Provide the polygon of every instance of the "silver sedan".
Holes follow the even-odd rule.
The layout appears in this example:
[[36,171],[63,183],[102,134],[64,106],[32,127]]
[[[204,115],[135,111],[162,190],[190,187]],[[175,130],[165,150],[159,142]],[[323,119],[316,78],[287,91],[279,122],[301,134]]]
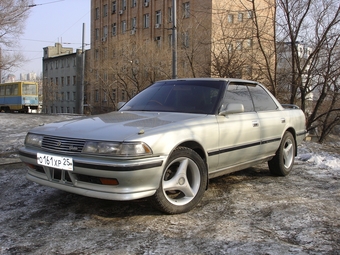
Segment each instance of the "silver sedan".
[[268,161],[270,171],[276,175],[287,175],[293,167],[297,144],[301,142],[305,135],[304,116],[300,109],[284,109],[264,87],[256,82],[232,79],[185,79],[160,81],[150,86],[130,100],[117,112],[41,126],[33,129],[27,134],[24,147],[20,149],[20,159],[29,166],[27,178],[37,183],[81,195],[112,200],[130,200],[149,197],[153,205],[161,211],[171,214],[187,212],[199,203],[208,187],[208,179],[221,175],[243,169],[258,163]]

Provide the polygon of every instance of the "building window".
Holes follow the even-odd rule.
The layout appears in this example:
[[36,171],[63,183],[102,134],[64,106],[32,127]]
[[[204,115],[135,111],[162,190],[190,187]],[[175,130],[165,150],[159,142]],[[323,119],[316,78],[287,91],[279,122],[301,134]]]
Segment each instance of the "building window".
[[103,56],[103,59],[107,59],[108,57],[108,48],[106,47],[102,49],[104,50],[102,52]]
[[95,101],[98,102],[99,100],[99,91],[97,90],[95,90]]
[[183,46],[186,48],[190,47],[189,46],[189,33],[188,32],[184,32],[183,35]]
[[72,100],[75,101],[76,99],[76,92],[71,93],[73,94],[73,96]]
[[64,101],[64,92],[61,92],[61,101]]
[[111,11],[113,15],[114,14],[115,14],[117,9],[116,2],[117,1],[112,1]]
[[99,29],[97,27],[95,30],[95,39],[98,40],[100,35]]
[[121,29],[123,34],[126,33],[126,22],[124,19],[121,23]]
[[173,9],[174,8],[170,7],[168,9],[168,21],[169,23],[173,22]]
[[169,34],[168,36],[168,40],[169,44],[168,44],[171,49],[172,45],[172,34]]
[[243,47],[242,42],[243,41],[237,41],[236,44],[236,50],[241,51],[242,49],[242,45]]
[[145,28],[149,28],[149,14],[144,14],[143,19],[143,27]]
[[96,19],[99,19],[100,14],[99,13],[99,7],[96,8],[95,16],[96,14]]
[[126,91],[122,90],[122,94],[121,99],[123,102],[125,99],[125,92]]
[[253,40],[252,39],[248,39],[247,38],[246,43],[247,48],[251,48],[253,45]]
[[122,8],[120,9],[125,10],[126,10],[126,0],[121,0],[122,6],[121,4]]
[[238,20],[239,22],[243,22],[243,13],[238,13]]
[[183,17],[185,18],[189,18],[190,16],[190,4],[189,2],[185,2],[184,4],[183,2],[183,8],[184,12]]
[[103,16],[106,17],[108,16],[108,6],[106,3],[103,7]]
[[254,18],[253,17],[253,11],[252,10],[248,10],[247,14],[247,18],[250,19]]
[[234,15],[232,14],[228,14],[228,23],[233,23],[234,21]]
[[115,103],[116,99],[116,89],[113,89],[112,94],[112,99]]
[[246,69],[246,75],[249,77],[253,76],[252,75],[252,67],[251,66],[247,66]]
[[99,51],[97,48],[95,51],[95,60],[98,60],[99,58]]
[[103,38],[101,38],[105,41],[108,35],[108,28],[109,27],[105,26],[103,28]]
[[113,23],[111,27],[112,36],[116,36],[117,31],[116,30],[116,23]]
[[67,76],[67,86],[71,85],[70,84],[70,76]]
[[137,25],[136,17],[133,17],[131,20],[131,30],[137,29],[136,28],[136,23]]
[[66,100],[69,101],[70,99],[70,92],[67,92],[66,96]]
[[132,9],[134,6],[135,8],[137,4],[137,0],[131,0],[131,5]]
[[162,37],[158,36],[154,38],[156,39],[155,40],[158,47],[161,45],[161,38]]
[[160,27],[161,23],[161,11],[159,10],[157,11],[156,12],[156,28]]
[[76,76],[73,76],[73,85],[76,85]]
[[144,6],[147,7],[149,6],[149,0],[144,0]]
[[59,84],[59,81],[57,76],[55,79],[55,83],[58,87]]
[[64,77],[61,77],[61,86],[64,86]]
[[95,10],[95,19],[99,19],[100,15],[100,11],[98,6]]

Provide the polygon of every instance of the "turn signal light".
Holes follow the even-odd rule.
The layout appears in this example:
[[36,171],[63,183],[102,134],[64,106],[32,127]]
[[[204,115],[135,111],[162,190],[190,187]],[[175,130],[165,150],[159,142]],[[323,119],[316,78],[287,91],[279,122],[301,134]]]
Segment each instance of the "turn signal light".
[[119,185],[119,183],[117,179],[101,178],[100,179],[101,183],[105,185]]

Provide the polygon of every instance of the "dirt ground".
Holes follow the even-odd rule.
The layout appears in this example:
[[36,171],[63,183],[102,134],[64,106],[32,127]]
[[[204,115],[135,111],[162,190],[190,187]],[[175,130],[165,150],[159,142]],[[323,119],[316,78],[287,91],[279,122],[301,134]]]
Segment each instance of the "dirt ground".
[[[0,165],[0,254],[281,254],[340,254],[340,170],[320,166],[306,161],[296,160],[295,168],[288,177],[274,177],[270,175],[266,164],[229,175],[210,180],[210,184],[201,203],[193,210],[187,213],[178,215],[164,215],[152,208],[146,199],[126,202],[117,202],[84,197],[32,183],[25,178],[26,169],[21,163],[4,164]],[[15,147],[22,143],[22,136],[29,127],[25,125],[17,125],[14,131],[7,130],[6,137],[1,137],[4,151],[2,158],[15,157]],[[5,124],[3,114],[0,118],[2,132]],[[307,145],[303,152],[319,148]],[[333,145],[333,155],[339,156]],[[20,122],[25,121],[25,117],[19,116]],[[9,116],[14,124],[16,117]],[[15,143],[5,145],[9,140]]]

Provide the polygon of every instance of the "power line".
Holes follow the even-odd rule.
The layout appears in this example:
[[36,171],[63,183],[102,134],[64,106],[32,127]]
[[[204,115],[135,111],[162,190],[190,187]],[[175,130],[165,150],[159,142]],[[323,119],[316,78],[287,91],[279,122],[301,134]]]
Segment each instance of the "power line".
[[34,4],[28,5],[29,8],[38,6],[43,5],[54,3],[63,1],[65,0],[59,0],[57,1],[50,2],[39,4]]

